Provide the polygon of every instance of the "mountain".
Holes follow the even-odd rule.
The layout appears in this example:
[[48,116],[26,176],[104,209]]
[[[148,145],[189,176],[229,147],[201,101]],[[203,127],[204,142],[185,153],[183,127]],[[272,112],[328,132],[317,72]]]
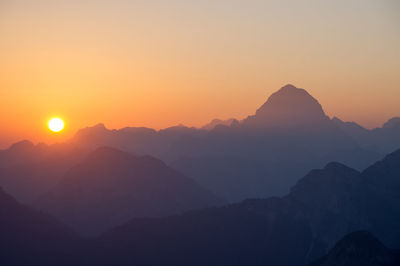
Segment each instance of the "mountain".
[[[224,207],[201,210],[186,213],[182,215],[155,219],[136,219],[101,236],[95,244],[94,253],[105,255],[97,257],[93,257],[89,264],[96,265],[108,265],[112,264],[123,265],[213,265],[274,265],[287,266],[304,265],[312,238],[309,228],[300,221],[288,216],[279,208],[281,204],[278,199],[274,201],[249,201]],[[284,254],[290,251],[290,257]]]
[[387,129],[391,129],[395,128],[399,129],[400,127],[400,117],[394,117],[390,119],[386,122],[384,124],[382,128]]
[[133,154],[140,155],[151,155],[159,158],[166,159],[168,158],[162,156],[167,153],[167,152],[172,143],[183,137],[188,136],[200,137],[206,134],[207,130],[200,130],[193,128],[189,128],[182,125],[171,127],[157,131],[153,129],[142,127],[127,127],[117,130],[110,130],[106,128],[104,124],[98,124],[92,127],[87,127],[78,131],[70,141],[66,142],[74,146],[85,147],[91,149],[98,148],[104,146],[108,146],[127,151]]
[[8,149],[0,150],[0,168],[4,168],[16,165],[23,163],[27,161],[33,162],[35,161],[39,161],[43,159],[45,153],[46,145],[44,144],[35,145],[31,142],[27,140],[24,140],[11,145]]
[[327,255],[311,264],[308,266],[387,266],[393,266],[400,265],[400,251],[392,251],[385,246],[368,231],[357,231],[347,235],[336,244]]
[[[381,157],[381,154],[359,146],[354,139],[344,132],[326,116],[320,104],[309,94],[303,89],[299,89],[291,85],[287,85],[269,97],[267,101],[251,116],[235,126],[215,128],[202,138],[191,138],[187,137],[173,143],[169,150],[168,155],[171,166],[192,177],[199,183],[215,193],[235,202],[251,197],[283,196],[287,193],[291,185],[297,180],[299,175],[305,174],[309,169],[321,167],[330,161],[337,160],[361,170]],[[176,159],[171,161],[171,157]]]
[[388,155],[382,160],[369,167],[361,173],[338,163],[331,163],[321,170],[313,170],[296,184],[285,198],[289,203],[295,203],[291,208],[297,216],[303,216],[311,225],[314,231],[327,246],[331,246],[337,241],[337,237],[349,232],[359,230],[369,230],[386,244],[392,247],[400,247],[400,203],[399,199],[400,189],[398,178],[400,174],[400,150]]
[[175,169],[192,178],[201,185],[216,194],[232,202],[236,202],[254,197],[284,196],[289,190],[291,185],[310,169],[323,167],[327,163],[334,160],[362,170],[371,163],[382,157],[386,152],[378,151],[371,146],[360,145],[358,140],[340,127],[337,123],[326,116],[320,103],[305,90],[291,85],[286,85],[270,96],[262,106],[257,109],[255,113],[242,121],[213,121],[209,126],[214,129],[200,129],[178,126],[157,131],[149,128],[125,128],[117,130],[109,130],[102,124],[80,130],[69,143],[78,146],[92,149],[103,146],[108,146],[127,151],[136,155],[149,155],[159,158]]
[[[75,162],[67,163],[68,154],[61,156],[56,155],[70,149],[82,150],[80,159],[90,151],[103,146],[110,146],[139,156],[148,155],[159,158],[175,169],[192,178],[199,184],[215,194],[232,202],[237,202],[247,198],[277,196],[284,196],[301,175],[306,174],[309,169],[322,167],[330,161],[337,161],[361,170],[388,153],[400,146],[396,124],[396,118],[382,128],[370,131],[351,123],[343,122],[338,119],[329,119],[316,99],[305,90],[291,85],[287,85],[271,95],[255,114],[240,122],[235,121],[229,125],[220,124],[209,130],[185,127],[181,125],[157,131],[149,128],[137,127],[129,127],[117,130],[109,130],[102,124],[79,130],[71,140],[57,147],[22,142],[7,150],[0,151],[0,184],[19,200],[28,203],[45,191],[51,188]],[[31,180],[45,180],[39,185],[32,185]],[[24,167],[17,167],[23,163]]]
[[[391,189],[398,192],[388,194],[386,190],[373,188],[384,187],[391,174],[397,174],[400,168],[400,149],[361,173],[340,163],[333,162],[328,164],[322,169],[313,170],[297,182],[288,195],[282,198],[254,199],[222,207],[193,211],[174,216],[154,219],[135,219],[124,225],[110,231],[98,238],[93,253],[105,255],[94,259],[90,264],[107,265],[114,263],[121,265],[141,264],[152,265],[247,265],[305,265],[326,254],[342,238],[349,233],[360,230],[369,230],[391,248],[400,247],[400,217],[398,213],[400,206],[394,200],[396,195],[400,195],[398,186]],[[371,247],[375,250],[369,253],[374,257],[379,257],[385,251],[367,236],[361,235],[361,241],[356,235],[338,244],[330,254],[341,254],[360,250],[360,256],[353,258],[361,262],[369,252],[361,251]],[[355,240],[357,245],[366,241],[366,246],[350,248]]]
[[1,265],[60,265],[67,259],[70,254],[67,248],[75,246],[82,241],[74,232],[64,225],[53,218],[43,213],[34,210],[20,204],[13,198],[0,189],[0,251]]
[[257,110],[255,115],[247,118],[243,123],[267,127],[289,127],[310,125],[309,126],[327,122],[329,119],[325,114],[319,102],[309,94],[306,90],[297,88],[290,84],[288,84],[270,96],[266,102]]
[[51,213],[83,234],[97,234],[109,228],[120,224],[134,217],[146,217],[163,216],[182,212],[189,209],[202,208],[220,204],[224,202],[198,185],[190,179],[169,167],[156,158],[148,156],[135,156],[113,148],[101,147],[90,153],[85,160],[69,169],[60,182],[37,202],[37,206],[41,209]]
[[64,173],[73,165],[81,160],[89,152],[79,147],[75,147],[65,144],[61,144],[47,145],[42,143],[35,145],[31,142],[27,141],[22,141],[13,145],[8,149],[0,151],[0,184],[3,188],[20,202],[27,204],[31,204],[37,197],[53,187],[54,185],[58,183]]
[[[19,205],[9,196],[0,192],[0,211],[4,212],[0,221],[0,233],[6,237],[0,241],[5,248],[8,261],[18,258],[26,264],[54,265],[54,258],[68,265],[199,265],[250,265],[303,266],[319,258],[313,265],[366,265],[398,264],[398,253],[389,249],[400,247],[400,212],[398,179],[400,170],[400,149],[360,172],[337,162],[328,163],[324,168],[312,170],[295,184],[286,196],[246,200],[240,203],[189,211],[165,217],[145,218],[135,218],[98,236],[79,241],[63,226],[47,216]],[[68,187],[69,198],[78,198],[78,207],[92,205],[80,215],[97,206],[116,206],[109,195],[114,189],[114,183],[124,184],[130,195],[135,195],[130,188],[132,183],[141,191],[147,190],[141,183],[125,181],[148,175],[146,165],[153,170],[169,168],[155,158],[134,156],[111,148],[101,148],[90,154],[86,160],[68,175],[62,187]],[[96,202],[93,197],[87,195],[93,192],[101,191],[106,200]],[[134,175],[118,176],[127,169],[134,169]],[[161,179],[145,178],[153,185],[159,183]],[[111,212],[96,219],[114,218]],[[37,242],[31,241],[30,233],[34,236]],[[96,220],[92,220],[91,225],[96,227]],[[54,244],[54,238],[62,240]],[[37,259],[40,263],[29,263]],[[369,232],[359,232],[348,234],[360,230]],[[37,241],[37,231],[41,237]],[[375,235],[382,243],[370,235]],[[163,175],[162,180],[170,178]]]
[[369,134],[368,133],[368,130],[355,122],[345,122],[336,117],[334,117],[332,118],[332,122],[333,122],[349,135],[360,135],[360,136]]

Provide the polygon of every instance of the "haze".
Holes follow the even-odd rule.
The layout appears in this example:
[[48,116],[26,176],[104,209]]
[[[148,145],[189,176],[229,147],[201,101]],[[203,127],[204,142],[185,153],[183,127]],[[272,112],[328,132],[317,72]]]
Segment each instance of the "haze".
[[[255,112],[255,106],[260,106],[268,95],[289,82],[306,89],[318,99],[329,116],[336,116],[347,121],[355,121],[369,128],[379,126],[388,119],[400,113],[400,16],[400,5],[394,1],[309,1],[305,4],[298,1],[111,1],[32,1],[1,0],[0,5],[0,116],[0,147],[4,147],[22,138],[51,142],[68,139],[79,128],[103,122],[110,128],[129,126],[142,126],[162,128],[182,123],[188,126],[200,126],[215,118],[243,118]],[[46,129],[47,119],[58,115],[66,120],[66,131],[56,137]]]

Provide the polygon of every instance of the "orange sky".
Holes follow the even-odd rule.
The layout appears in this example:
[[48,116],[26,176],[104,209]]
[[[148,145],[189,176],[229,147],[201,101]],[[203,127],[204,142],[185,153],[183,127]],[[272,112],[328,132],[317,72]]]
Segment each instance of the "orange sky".
[[[118,128],[126,126],[143,126],[162,128],[182,123],[189,126],[199,126],[214,118],[243,118],[255,111],[271,93],[288,83],[304,88],[320,101],[328,115],[356,121],[367,127],[379,126],[387,119],[400,114],[400,6],[397,1],[322,1],[307,1],[307,5],[299,1],[209,1],[129,1],[56,1],[2,0],[0,4],[0,147],[4,147],[17,140],[26,138],[35,141],[61,141],[70,137],[79,128],[102,122],[109,128]],[[57,136],[46,129],[46,122],[51,116],[59,116],[65,119],[66,130]]]

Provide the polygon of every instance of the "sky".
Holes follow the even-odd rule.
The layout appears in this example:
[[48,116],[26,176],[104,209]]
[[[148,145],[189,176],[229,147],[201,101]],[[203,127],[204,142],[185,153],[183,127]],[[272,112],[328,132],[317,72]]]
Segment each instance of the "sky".
[[[347,121],[355,121],[368,128],[380,126],[389,118],[400,115],[400,2],[396,0],[277,1],[235,0],[226,1],[214,0],[193,1],[189,0],[148,1],[28,0],[0,0],[0,147],[6,147],[17,140],[26,139],[51,143],[65,140],[73,136],[77,129],[102,122],[109,128],[119,128],[127,126],[144,126],[158,129],[179,124],[199,127],[214,118],[243,118],[254,113],[270,94],[289,83],[306,90],[320,102],[329,116],[335,116]],[[66,128],[62,133],[51,133],[46,126],[48,119],[57,115],[65,120]]]

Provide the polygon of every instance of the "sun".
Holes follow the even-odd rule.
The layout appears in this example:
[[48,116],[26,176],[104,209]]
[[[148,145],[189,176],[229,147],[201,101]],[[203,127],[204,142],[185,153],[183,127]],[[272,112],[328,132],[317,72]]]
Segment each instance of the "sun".
[[53,118],[49,120],[48,125],[49,129],[54,132],[59,132],[63,130],[64,126],[64,121],[60,118]]

